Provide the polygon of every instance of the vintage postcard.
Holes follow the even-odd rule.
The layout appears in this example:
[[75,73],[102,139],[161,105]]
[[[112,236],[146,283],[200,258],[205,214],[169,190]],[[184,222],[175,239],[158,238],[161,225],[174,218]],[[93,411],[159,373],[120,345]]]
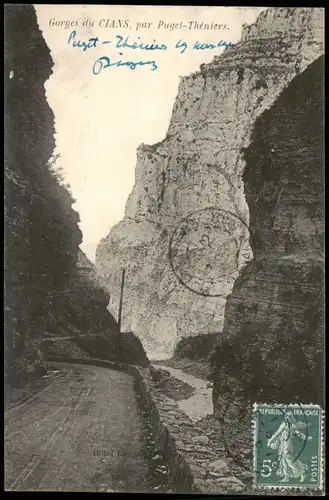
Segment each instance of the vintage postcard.
[[5,73],[5,197],[4,272],[5,491],[105,492],[236,495],[325,495],[324,400],[324,197],[324,9],[313,7],[155,6],[7,4],[4,8]]

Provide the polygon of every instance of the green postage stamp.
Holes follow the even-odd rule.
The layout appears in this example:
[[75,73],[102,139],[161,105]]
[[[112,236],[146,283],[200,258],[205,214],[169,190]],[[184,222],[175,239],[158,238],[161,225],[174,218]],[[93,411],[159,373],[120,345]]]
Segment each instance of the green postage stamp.
[[322,491],[323,475],[323,412],[319,405],[310,405],[293,404],[289,405],[279,404],[254,404],[254,488],[294,488],[305,489],[314,488]]

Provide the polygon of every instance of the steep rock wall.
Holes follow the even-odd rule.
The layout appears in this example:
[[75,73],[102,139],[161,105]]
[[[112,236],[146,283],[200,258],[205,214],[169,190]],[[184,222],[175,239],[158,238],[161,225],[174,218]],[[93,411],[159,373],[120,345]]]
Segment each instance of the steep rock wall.
[[[107,309],[109,294],[98,285],[93,267],[78,249],[83,237],[78,225],[79,215],[72,209],[73,199],[49,161],[55,147],[54,134],[54,115],[47,102],[44,85],[52,72],[53,62],[48,48],[39,29],[34,7],[29,5],[7,5],[5,10],[5,218],[4,272],[5,276],[4,344],[5,378],[6,391],[9,395],[12,386],[23,384],[30,375],[37,375],[42,369],[40,361],[47,350],[43,342],[46,337],[74,333],[83,339],[81,349],[88,355],[92,351],[112,359],[123,359],[128,351],[130,362],[148,362],[140,342],[132,334],[120,342],[115,320]],[[103,332],[104,336],[95,340],[95,334]],[[82,336],[85,332],[92,335],[86,340]]]
[[9,383],[24,379],[30,373],[34,372],[38,365],[38,343],[36,339],[45,326],[44,304],[55,290],[63,286],[71,269],[75,264],[75,254],[71,252],[81,243],[81,233],[77,225],[78,216],[71,208],[73,200],[65,189],[59,185],[47,166],[54,147],[54,116],[46,100],[44,84],[51,74],[53,63],[47,46],[38,27],[35,11],[31,5],[7,5],[5,9],[5,197],[5,243],[4,247],[5,269],[5,381]]
[[[213,397],[215,413],[222,418],[229,404],[241,397],[242,408],[247,397],[248,403],[258,401],[289,403],[295,402],[323,404],[324,366],[324,188],[324,58],[320,57],[290,83],[270,110],[264,112],[256,122],[251,143],[245,152],[246,166],[243,176],[246,196],[250,211],[251,244],[255,257],[242,271],[227,302],[224,329],[214,356],[214,388]],[[234,414],[239,419],[239,411]]]
[[[98,246],[95,260],[98,272],[111,292],[110,309],[116,316],[118,309],[121,267],[127,268],[122,328],[134,331],[142,340],[149,355],[155,358],[169,357],[181,337],[222,330],[226,300],[243,265],[252,258],[248,232],[249,214],[241,176],[245,165],[241,149],[249,144],[251,131],[257,117],[271,106],[284,87],[323,52],[323,10],[308,8],[273,8],[262,12],[255,24],[244,28],[240,43],[230,48],[212,62],[201,66],[200,71],[181,79],[167,136],[162,142],[149,146],[142,144],[137,151],[136,179],[134,188],[127,202],[125,217]],[[196,255],[190,260],[178,241],[176,249],[178,272],[184,274],[183,279],[178,279],[168,258],[168,249],[172,237],[183,218],[194,212],[187,231],[196,245]],[[223,212],[217,212],[221,207],[233,213],[236,217],[227,216],[216,225],[209,222],[213,212],[223,219]],[[211,254],[201,248],[205,240],[212,249]],[[207,207],[215,207],[215,211],[197,212]],[[228,273],[221,275],[218,271],[226,269]],[[224,235],[225,231],[231,234],[229,238]]]

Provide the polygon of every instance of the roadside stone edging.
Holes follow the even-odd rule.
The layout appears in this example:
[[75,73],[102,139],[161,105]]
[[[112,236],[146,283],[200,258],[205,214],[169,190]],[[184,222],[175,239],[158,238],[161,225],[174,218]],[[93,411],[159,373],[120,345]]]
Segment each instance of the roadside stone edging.
[[156,445],[163,455],[167,463],[172,483],[172,491],[176,493],[201,493],[225,494],[240,493],[247,490],[246,485],[231,474],[225,460],[220,458],[209,445],[210,441],[179,407],[175,401],[163,395],[157,388],[152,376],[152,367],[143,367],[96,359],[58,358],[50,357],[43,361],[63,362],[104,367],[125,372],[131,374],[135,380],[135,388],[141,397],[152,424]]

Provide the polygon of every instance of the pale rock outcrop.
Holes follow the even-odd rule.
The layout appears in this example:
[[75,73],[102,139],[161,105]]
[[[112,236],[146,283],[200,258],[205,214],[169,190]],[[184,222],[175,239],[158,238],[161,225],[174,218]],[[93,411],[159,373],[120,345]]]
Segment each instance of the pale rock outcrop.
[[[126,282],[123,315],[123,329],[134,331],[141,339],[149,356],[157,359],[169,357],[181,337],[222,330],[226,300],[241,269],[253,256],[249,243],[249,210],[245,199],[242,175],[245,165],[241,150],[249,145],[250,137],[255,121],[275,100],[290,81],[323,53],[324,28],[323,9],[311,8],[270,8],[260,14],[255,24],[244,27],[240,42],[226,50],[211,63],[202,65],[199,71],[181,79],[167,135],[162,142],[149,146],[143,144],[138,148],[135,185],[127,202],[125,217],[97,247],[96,264],[99,273],[111,293],[110,310],[117,317],[120,287],[121,268],[126,267]],[[203,234],[207,235],[213,252],[200,251],[190,261],[176,237],[176,275],[168,259],[170,240],[180,222],[190,214],[208,207],[215,207],[216,211],[200,212],[192,217],[196,225],[182,223],[199,250]],[[218,214],[219,226],[210,222],[212,212]],[[225,215],[217,209],[225,209],[235,215]],[[181,281],[176,277],[181,271],[184,275]]]

